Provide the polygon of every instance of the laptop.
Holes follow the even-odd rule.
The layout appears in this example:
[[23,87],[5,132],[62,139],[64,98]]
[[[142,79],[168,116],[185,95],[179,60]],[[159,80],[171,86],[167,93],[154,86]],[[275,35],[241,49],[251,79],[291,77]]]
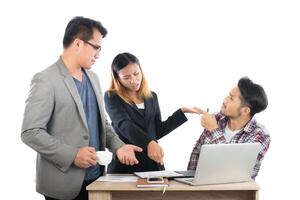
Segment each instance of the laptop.
[[192,178],[175,178],[175,180],[184,183],[191,185],[198,185],[219,184],[224,183],[245,182],[251,180],[251,175],[257,159],[258,154],[261,148],[261,143],[233,143],[231,144],[206,144],[201,146],[200,154],[195,173],[195,176]]
[[183,179],[183,177],[187,178],[190,177],[194,177],[195,173],[195,170],[186,170],[184,171],[176,171],[174,172],[178,173],[182,175],[178,177],[173,177],[176,178],[182,177]]

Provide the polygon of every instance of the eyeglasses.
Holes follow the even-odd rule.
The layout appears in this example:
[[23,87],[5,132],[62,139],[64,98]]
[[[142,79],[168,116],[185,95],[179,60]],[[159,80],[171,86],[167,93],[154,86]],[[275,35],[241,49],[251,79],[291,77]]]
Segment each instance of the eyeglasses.
[[85,40],[81,40],[83,41],[91,46],[97,51],[101,51],[101,46],[95,45]]

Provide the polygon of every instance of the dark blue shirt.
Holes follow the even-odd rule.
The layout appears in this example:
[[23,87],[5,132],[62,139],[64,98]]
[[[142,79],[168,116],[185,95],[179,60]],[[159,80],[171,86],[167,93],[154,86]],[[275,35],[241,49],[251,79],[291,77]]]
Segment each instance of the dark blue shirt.
[[[74,78],[73,78],[79,93],[83,106],[88,126],[89,134],[89,145],[90,147],[94,147],[98,152],[100,148],[100,137],[101,125],[99,122],[101,121],[96,96],[92,87],[92,85],[88,77],[84,71],[83,72],[83,77],[82,82]],[[96,178],[100,176],[100,166],[97,164],[96,166],[92,166],[87,169],[86,172],[85,176],[85,180],[91,180]]]

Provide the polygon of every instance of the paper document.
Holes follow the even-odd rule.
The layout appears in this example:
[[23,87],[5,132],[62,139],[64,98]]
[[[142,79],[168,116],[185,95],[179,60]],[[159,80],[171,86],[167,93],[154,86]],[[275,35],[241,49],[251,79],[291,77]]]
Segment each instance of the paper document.
[[160,177],[164,177],[168,178],[173,177],[179,177],[184,175],[179,173],[178,173],[174,171],[168,171],[165,170],[161,171],[157,171],[141,172],[135,172],[134,174],[142,178]]
[[136,182],[138,178],[139,177],[137,177],[133,175],[123,175],[117,174],[119,175],[112,174],[108,174],[105,176],[101,176],[95,181],[110,182]]

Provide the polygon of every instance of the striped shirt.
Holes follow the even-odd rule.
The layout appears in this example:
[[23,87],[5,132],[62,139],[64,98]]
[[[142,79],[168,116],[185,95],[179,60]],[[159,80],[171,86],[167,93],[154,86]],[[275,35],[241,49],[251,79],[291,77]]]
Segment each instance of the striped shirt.
[[218,128],[211,132],[205,129],[197,141],[195,145],[191,154],[190,159],[188,166],[188,170],[196,170],[197,163],[199,158],[201,146],[204,144],[210,144],[233,143],[255,143],[257,142],[261,144],[261,148],[257,158],[257,160],[252,173],[252,179],[254,179],[257,175],[261,165],[261,163],[269,147],[270,141],[270,137],[267,130],[253,118],[249,121],[245,127],[239,132],[234,135],[229,141],[226,141],[225,134],[225,129],[229,118],[225,116],[218,112],[215,116],[218,124]]

